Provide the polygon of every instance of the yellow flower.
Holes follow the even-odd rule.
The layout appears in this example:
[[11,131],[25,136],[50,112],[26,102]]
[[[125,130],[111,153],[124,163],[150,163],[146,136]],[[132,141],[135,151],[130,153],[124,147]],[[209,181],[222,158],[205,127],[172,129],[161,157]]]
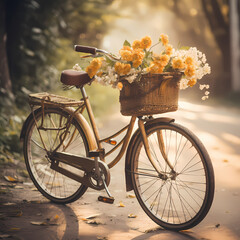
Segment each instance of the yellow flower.
[[98,77],[101,77],[103,73],[102,71],[99,71],[97,74]]
[[191,77],[195,74],[195,70],[193,66],[187,66],[187,67],[184,72],[184,73],[187,77]]
[[198,81],[194,78],[192,79],[190,79],[187,84],[188,86],[193,87],[197,82]]
[[132,51],[131,47],[127,46],[123,46],[121,50],[119,51],[124,50]]
[[86,68],[86,71],[91,79],[92,78],[93,78],[96,73],[97,73],[97,69],[90,65]]
[[86,71],[91,79],[92,78],[94,77],[94,76],[97,72],[100,67],[101,67],[103,58],[94,58],[90,63],[88,67],[87,66]]
[[181,69],[185,67],[185,65],[182,60],[181,58],[174,58],[172,61],[172,67],[175,69]]
[[171,54],[172,56],[173,50],[173,49],[172,45],[168,44],[165,46],[165,48],[166,54],[170,56]]
[[135,49],[133,52],[132,58],[133,56],[133,61],[141,60],[142,61],[144,57],[145,54],[144,53],[142,50],[143,49]]
[[188,57],[190,56],[186,57],[185,61],[184,61],[186,65],[192,65],[193,64],[193,60],[192,57]]
[[168,64],[169,60],[169,56],[165,54],[161,54],[163,55],[155,55],[154,58],[154,63],[161,66],[162,67],[164,67]]
[[117,87],[119,90],[122,90],[123,86],[122,82],[118,82]]
[[132,44],[132,48],[135,49],[139,49],[140,48],[141,49],[142,48],[141,41],[137,40],[135,40]]
[[168,41],[168,36],[164,34],[162,34],[160,35],[162,44],[165,46],[168,44],[169,40]]
[[129,64],[125,64],[120,62],[116,62],[114,68],[115,66],[115,72],[116,70],[117,74],[121,75],[125,75],[128,74],[131,69],[131,65]]
[[122,60],[128,61],[132,61],[133,59],[132,52],[128,50],[120,50],[120,53]]
[[159,74],[163,72],[164,67],[162,67],[162,66],[157,64],[153,62],[152,62],[148,68],[146,69],[148,73],[149,72],[153,74]]
[[142,60],[135,60],[134,62],[133,60],[133,65],[131,65],[135,68],[139,67],[142,63]]
[[90,63],[90,65],[94,67],[95,68],[99,69],[101,67],[102,63],[102,58],[94,58]]
[[125,75],[129,73],[131,69],[131,65],[129,64],[123,64],[123,74]]
[[149,36],[145,36],[145,37],[141,39],[141,47],[144,49],[146,49],[150,47],[152,43],[152,41],[150,37]]

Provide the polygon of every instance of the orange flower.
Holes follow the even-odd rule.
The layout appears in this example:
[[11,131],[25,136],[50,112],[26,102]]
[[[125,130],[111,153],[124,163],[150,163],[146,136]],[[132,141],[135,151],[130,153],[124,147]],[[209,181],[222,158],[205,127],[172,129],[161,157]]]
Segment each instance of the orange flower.
[[94,76],[97,72],[100,67],[101,67],[103,58],[94,58],[90,63],[88,67],[87,66],[86,71],[91,79],[92,78],[94,77]]
[[154,58],[154,63],[157,63],[155,64],[162,66],[160,67],[164,67],[168,64],[169,60],[169,56],[165,54],[161,54],[163,55],[155,55]]
[[193,64],[193,60],[192,57],[186,57],[185,61],[184,61],[186,65],[192,65]]
[[146,49],[150,47],[152,43],[152,41],[150,37],[149,36],[145,36],[145,37],[141,39],[141,47],[144,49]]
[[173,49],[172,45],[168,44],[165,46],[165,48],[166,54],[170,56],[171,54],[172,56],[173,50]]
[[123,86],[122,82],[118,82],[117,87],[119,90],[122,90]]
[[164,34],[162,34],[160,35],[162,43],[165,47],[168,43],[170,41],[168,40],[168,36]]
[[142,50],[143,49],[135,49],[133,52],[133,56],[132,54],[133,58],[133,61],[140,60],[142,61],[144,57],[145,54],[144,53]]
[[155,64],[153,61],[147,69],[146,68],[147,72],[149,72],[153,74],[159,74],[163,72],[164,67],[160,66],[161,65]]
[[174,58],[172,61],[172,67],[175,69],[182,69],[186,66],[185,65],[183,62],[181,58]]
[[114,67],[116,72],[118,72],[116,73],[120,75],[124,75],[128,74],[131,69],[131,65],[129,64],[125,64],[120,62],[116,62]]
[[190,79],[187,84],[188,86],[193,87],[197,82],[198,81],[194,78],[192,79]]
[[92,78],[94,77],[94,76],[97,72],[96,68],[92,67],[94,66],[89,65],[86,69],[86,71],[91,79]]
[[132,45],[132,48],[135,49],[139,49],[140,48],[141,49],[142,48],[141,41],[137,40],[135,40]]
[[133,60],[133,56],[131,51],[127,50],[120,50],[120,53],[122,60],[128,61],[132,61]]
[[187,77],[191,77],[195,74],[195,70],[193,66],[189,66],[185,69],[184,73]]

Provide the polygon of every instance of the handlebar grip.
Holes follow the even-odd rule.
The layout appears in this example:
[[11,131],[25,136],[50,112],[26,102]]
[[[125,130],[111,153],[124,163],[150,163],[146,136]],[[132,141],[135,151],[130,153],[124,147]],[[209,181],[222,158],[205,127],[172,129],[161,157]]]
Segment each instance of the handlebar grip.
[[94,55],[96,54],[96,52],[97,48],[93,47],[86,46],[80,45],[75,45],[74,48],[75,51],[80,52],[86,53],[90,53]]

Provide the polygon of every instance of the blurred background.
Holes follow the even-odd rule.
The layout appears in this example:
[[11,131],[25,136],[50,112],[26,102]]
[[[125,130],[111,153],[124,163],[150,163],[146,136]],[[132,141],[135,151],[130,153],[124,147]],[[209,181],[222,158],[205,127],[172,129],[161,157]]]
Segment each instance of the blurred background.
[[[171,42],[175,48],[179,46],[195,46],[201,51],[205,53],[213,73],[201,80],[202,84],[206,83],[210,84],[210,98],[209,103],[214,102],[229,103],[240,106],[240,79],[239,75],[240,41],[239,35],[240,25],[240,0],[234,0],[141,0],[135,1],[121,0],[0,0],[0,161],[9,161],[12,155],[16,156],[20,153],[19,136],[20,128],[29,110],[27,106],[27,94],[32,92],[47,91],[76,97],[77,91],[73,90],[66,92],[62,92],[59,77],[62,70],[73,67],[74,63],[80,63],[79,54],[73,51],[73,44],[79,44],[93,46],[117,53],[126,38],[129,42],[150,35],[155,43],[162,32],[168,35]],[[91,88],[87,89],[92,96],[94,111],[99,117],[103,112],[102,106],[109,110],[118,102],[118,91],[94,84]],[[187,90],[181,93],[183,97],[193,101],[197,98],[201,102],[197,85],[195,89]],[[112,104],[106,107],[107,102]],[[110,97],[114,101],[109,101]]]

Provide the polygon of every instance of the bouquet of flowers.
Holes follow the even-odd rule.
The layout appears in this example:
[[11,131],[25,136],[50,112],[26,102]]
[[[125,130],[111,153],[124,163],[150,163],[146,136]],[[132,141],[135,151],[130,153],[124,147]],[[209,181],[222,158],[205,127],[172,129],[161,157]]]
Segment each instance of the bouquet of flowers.
[[[140,80],[143,74],[159,74],[169,72],[182,72],[182,77],[180,81],[180,89],[185,89],[194,86],[205,74],[210,74],[211,70],[209,65],[206,61],[206,56],[195,47],[183,48],[176,50],[169,42],[168,36],[162,33],[157,43],[153,45],[150,36],[145,36],[140,40],[136,40],[131,44],[126,40],[119,52],[119,61],[115,61],[106,56],[94,58],[90,63],[85,70],[88,74],[90,78],[94,78],[96,82],[105,85],[109,85],[114,88],[118,88],[121,90],[123,86],[120,80],[122,77],[130,83]],[[204,100],[208,98],[209,93],[206,89],[208,89],[210,85],[202,84],[198,84],[201,90],[205,89],[205,94],[202,98]],[[153,52],[153,48],[160,44],[162,45],[162,51],[157,54]],[[73,69],[79,70],[78,63]]]

